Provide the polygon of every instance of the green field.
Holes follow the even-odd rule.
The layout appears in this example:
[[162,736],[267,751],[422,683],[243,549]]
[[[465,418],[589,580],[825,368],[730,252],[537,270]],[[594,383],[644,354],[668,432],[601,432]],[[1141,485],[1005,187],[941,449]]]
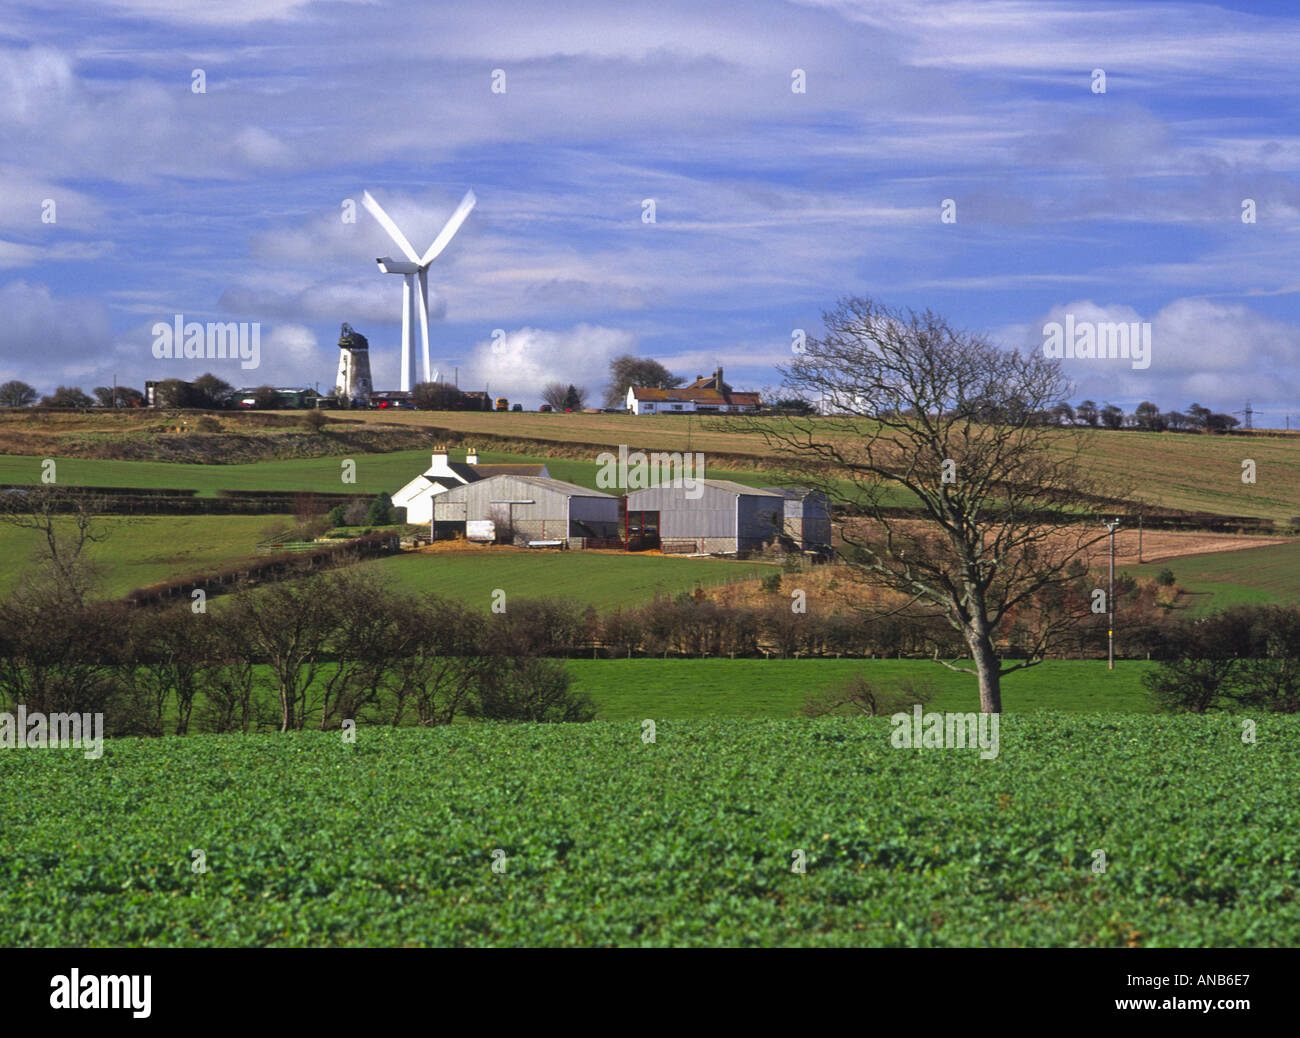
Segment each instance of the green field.
[[[244,464],[214,465],[71,458],[57,458],[57,483],[68,486],[106,486],[198,490],[201,496],[213,496],[216,490],[272,490],[370,494],[396,490],[429,466],[429,451],[407,451],[390,454],[354,455],[356,483],[342,483],[342,456],[264,461]],[[41,482],[41,458],[0,455],[0,483],[32,484]]]
[[11,750],[0,765],[0,797],[6,805],[0,844],[0,944],[7,946],[641,945],[1002,946],[1293,946],[1300,941],[1300,852],[1293,838],[1300,816],[1292,788],[1300,771],[1300,719],[1263,717],[1251,746],[1234,719],[1040,713],[1002,719],[996,760],[971,749],[895,749],[888,721],[664,721],[648,743],[638,722],[553,726],[472,725],[430,730],[362,729],[352,744],[336,733],[114,741],[93,761],[77,750]]
[[1177,586],[1189,594],[1183,603],[1190,615],[1201,615],[1239,604],[1272,604],[1291,603],[1300,599],[1300,543],[1284,544],[1194,556],[1148,565],[1122,567],[1133,575],[1149,579],[1161,569],[1168,568],[1174,573]]
[[[198,490],[201,496],[213,496],[217,490],[274,490],[369,494],[392,493],[429,467],[431,450],[408,450],[384,454],[350,454],[356,465],[354,485],[342,483],[342,456],[290,459],[227,465],[186,464],[75,458],[57,459],[57,480],[61,485],[188,489]],[[602,467],[593,460],[546,457],[479,451],[480,463],[546,463],[551,477],[598,490],[597,475]],[[9,455],[0,457],[0,483],[35,484],[42,481],[41,458]],[[706,476],[758,487],[773,485],[773,474],[746,470],[713,469],[706,460]],[[452,461],[463,461],[464,450],[452,450]]]
[[[932,684],[937,693],[926,709],[963,711],[979,709],[976,678],[957,673],[929,660],[648,659],[594,660],[567,660],[574,688],[592,695],[602,720],[638,720],[646,718],[699,719],[733,717],[791,719],[809,693],[828,691],[860,671],[881,690],[892,691],[904,679],[916,685]],[[1004,677],[1002,688],[1005,711],[1016,713],[1037,711],[1150,713],[1154,711],[1140,676],[1155,665],[1144,661],[1119,661],[1115,671],[1107,672],[1105,661],[1053,661]]]
[[659,595],[674,595],[707,586],[753,578],[773,571],[771,564],[647,555],[544,551],[528,552],[483,550],[465,553],[410,553],[366,563],[366,567],[391,579],[396,587],[410,591],[436,594],[490,610],[495,589],[505,590],[507,608],[512,597],[527,599],[552,598],[574,601],[604,610],[641,604]]
[[[291,516],[249,516],[105,517],[97,524],[109,533],[108,539],[87,548],[88,557],[96,563],[103,580],[102,595],[117,598],[138,587],[254,555],[256,546],[270,526],[290,524]],[[0,524],[0,595],[12,590],[24,570],[30,566],[41,537],[37,532]]]

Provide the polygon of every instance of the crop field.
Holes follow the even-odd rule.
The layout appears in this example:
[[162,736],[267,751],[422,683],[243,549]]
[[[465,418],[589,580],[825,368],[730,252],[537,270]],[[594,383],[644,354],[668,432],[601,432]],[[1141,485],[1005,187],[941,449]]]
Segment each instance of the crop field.
[[[87,547],[87,555],[97,567],[103,580],[102,595],[116,598],[137,587],[256,554],[256,546],[269,526],[291,523],[290,516],[265,515],[261,516],[236,516],[104,517],[95,524],[109,534],[105,540]],[[32,564],[32,555],[42,537],[38,532],[0,524],[0,595],[11,591],[23,570]]]
[[996,759],[981,759],[979,749],[916,750],[891,747],[889,720],[662,722],[648,742],[638,722],[555,726],[477,725],[428,730],[363,729],[351,744],[336,733],[111,741],[97,761],[75,749],[7,752],[0,767],[0,795],[6,807],[0,843],[0,942],[7,946],[660,945],[1081,946],[1293,946],[1300,941],[1300,850],[1292,839],[1300,810],[1291,791],[1300,772],[1300,719],[1262,717],[1254,744],[1242,744],[1240,723],[1231,718],[1040,714],[1003,717]]
[[[565,661],[575,689],[591,694],[602,720],[745,718],[791,719],[810,693],[827,692],[860,672],[880,690],[892,691],[904,680],[919,686],[932,685],[936,694],[926,709],[963,711],[979,709],[976,678],[956,672],[928,660],[832,659],[672,659],[576,660]],[[1003,707],[1008,714],[1038,711],[1152,713],[1154,709],[1140,677],[1155,665],[1144,661],[1118,661],[1115,671],[1107,671],[1105,660],[1051,660],[1003,678]]]
[[395,586],[409,591],[434,593],[490,610],[495,589],[505,591],[507,607],[511,597],[530,599],[553,598],[575,601],[604,610],[640,604],[659,595],[674,595],[706,586],[754,578],[773,571],[773,564],[649,555],[574,551],[537,551],[496,548],[475,551],[408,553],[363,564],[391,579]]

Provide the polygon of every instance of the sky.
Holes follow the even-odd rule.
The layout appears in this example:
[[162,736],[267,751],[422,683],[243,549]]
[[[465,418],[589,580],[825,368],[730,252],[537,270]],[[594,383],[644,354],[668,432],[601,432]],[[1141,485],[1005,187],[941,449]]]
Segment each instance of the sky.
[[[1300,11],[1292,4],[1113,3],[1039,0],[852,0],[634,5],[577,2],[440,4],[285,0],[9,0],[0,11],[0,379],[92,387],[213,372],[234,385],[334,385],[341,321],[368,336],[376,388],[398,388],[401,278],[379,272],[374,259],[396,249],[360,201],[368,189],[422,253],[469,188],[479,204],[429,272],[432,364],[461,385],[536,407],[545,382],[573,382],[601,396],[612,357],[628,352],[655,358],[686,379],[723,367],[733,388],[777,393],[798,331],[815,338],[838,298],[865,294],[893,307],[929,308],[1009,349],[1041,350],[1050,321],[1149,323],[1150,366],[1123,359],[1065,358],[1074,400],[1240,411],[1251,401],[1257,426],[1300,422]],[[260,363],[156,359],[154,324],[235,320],[260,325]]]

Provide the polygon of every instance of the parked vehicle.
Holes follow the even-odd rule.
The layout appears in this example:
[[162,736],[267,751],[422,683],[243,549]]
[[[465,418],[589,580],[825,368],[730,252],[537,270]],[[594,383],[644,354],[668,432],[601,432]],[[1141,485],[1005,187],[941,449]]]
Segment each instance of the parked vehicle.
[[495,411],[500,412],[507,412],[509,409],[509,403],[507,397],[500,397],[495,399]]
[[539,413],[547,413],[552,412],[552,406],[549,404],[541,404],[539,408]]
[[511,410],[514,412],[523,412],[522,404],[517,403],[512,406]]

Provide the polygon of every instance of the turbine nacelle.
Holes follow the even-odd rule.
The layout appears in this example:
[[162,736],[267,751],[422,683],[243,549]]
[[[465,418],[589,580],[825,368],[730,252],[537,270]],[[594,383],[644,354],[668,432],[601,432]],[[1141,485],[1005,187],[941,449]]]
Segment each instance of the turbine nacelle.
[[394,260],[389,257],[377,258],[377,263],[381,272],[407,275],[419,273],[423,269],[419,264],[411,262]]

